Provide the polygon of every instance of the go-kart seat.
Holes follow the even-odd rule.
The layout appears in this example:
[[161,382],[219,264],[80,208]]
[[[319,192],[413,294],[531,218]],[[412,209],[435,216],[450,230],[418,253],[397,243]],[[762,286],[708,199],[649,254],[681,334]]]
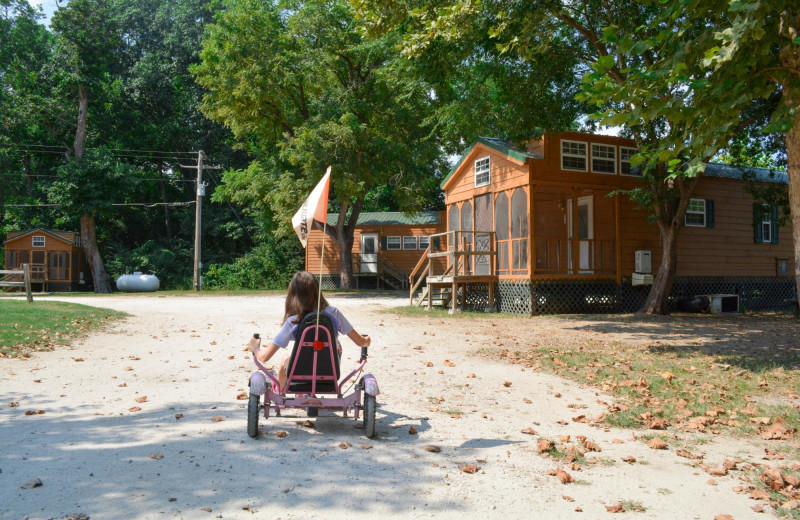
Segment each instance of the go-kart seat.
[[316,359],[316,376],[315,393],[339,393],[338,383],[340,372],[340,363],[337,339],[337,328],[335,320],[331,315],[323,311],[319,315],[319,322],[317,326],[317,312],[308,313],[298,326],[293,349],[289,359],[286,391],[293,393],[306,393],[312,391],[312,379],[314,379],[314,365]]

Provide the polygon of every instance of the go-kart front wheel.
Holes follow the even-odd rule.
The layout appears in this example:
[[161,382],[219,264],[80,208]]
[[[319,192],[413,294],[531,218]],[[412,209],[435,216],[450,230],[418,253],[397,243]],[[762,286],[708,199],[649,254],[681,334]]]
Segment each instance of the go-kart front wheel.
[[365,435],[367,438],[371,438],[375,436],[376,416],[376,397],[365,393],[363,403],[364,423]]
[[249,396],[247,424],[247,433],[252,438],[256,438],[258,435],[258,423],[260,395],[251,393]]

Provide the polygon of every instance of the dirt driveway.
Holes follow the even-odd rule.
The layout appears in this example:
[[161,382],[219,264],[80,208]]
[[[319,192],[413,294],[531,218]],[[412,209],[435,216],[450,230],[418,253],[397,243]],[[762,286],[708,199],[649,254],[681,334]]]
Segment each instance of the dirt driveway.
[[[103,332],[30,358],[0,360],[0,519],[48,519],[83,514],[93,519],[220,518],[306,519],[311,518],[607,518],[713,519],[723,513],[739,519],[768,517],[752,511],[753,501],[736,491],[741,473],[713,477],[671,450],[653,451],[630,430],[601,429],[570,421],[576,414],[600,415],[610,398],[566,380],[473,355],[493,338],[514,339],[508,322],[402,318],[384,310],[407,303],[404,298],[335,296],[331,299],[360,331],[374,337],[368,369],[380,384],[377,438],[366,440],[355,421],[322,413],[313,429],[297,424],[306,417],[272,417],[261,425],[261,436],[254,440],[246,435],[245,401],[236,398],[246,390],[252,363],[241,347],[253,331],[269,337],[282,319],[282,296],[202,297],[117,296],[68,300],[125,311],[131,316]],[[709,464],[722,464],[724,458],[762,459],[764,447],[722,437],[687,439]],[[584,436],[601,451],[590,451],[578,469],[540,455],[536,445],[542,438],[566,440]],[[353,365],[358,349],[344,338],[345,367]],[[559,466],[575,480],[564,485],[554,473]],[[614,514],[606,508],[620,504],[628,511]],[[43,485],[27,489],[22,485],[38,478]]]

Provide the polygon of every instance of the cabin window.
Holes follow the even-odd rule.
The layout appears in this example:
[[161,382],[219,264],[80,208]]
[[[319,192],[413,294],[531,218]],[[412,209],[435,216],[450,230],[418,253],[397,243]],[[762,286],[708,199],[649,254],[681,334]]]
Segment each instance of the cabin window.
[[776,258],[776,275],[782,277],[789,277],[789,266],[787,258]]
[[400,236],[387,236],[387,245],[386,250],[401,250],[402,241]]
[[778,238],[778,209],[776,205],[757,203],[753,205],[754,219],[754,243],[770,243],[775,244],[779,243]]
[[428,236],[420,236],[418,239],[418,244],[419,250],[424,250],[428,248],[430,244],[430,237]]
[[591,145],[592,157],[592,173],[616,174],[616,147],[612,145],[593,144]]
[[403,250],[417,250],[417,237],[411,236],[403,236]]
[[622,175],[641,176],[641,168],[637,166],[633,167],[630,162],[631,157],[639,151],[634,148],[620,146],[620,172]]
[[561,143],[561,150],[562,170],[587,171],[587,143],[574,141],[562,140]]
[[478,187],[488,185],[490,182],[490,165],[491,161],[489,156],[475,161],[474,165],[475,177],[475,186]]
[[81,244],[81,238],[80,236],[76,236],[74,240],[74,245],[77,247],[82,247]]
[[45,247],[45,236],[33,236],[32,239],[32,246],[35,247]]
[[528,227],[528,214],[527,193],[521,188],[517,188],[512,195],[511,204],[511,264],[512,274],[525,274],[528,266],[527,249]]
[[510,231],[509,210],[509,202],[506,193],[500,193],[495,201],[495,231],[496,235],[497,261],[496,269],[498,273],[507,273],[509,266],[509,235]]
[[[460,215],[458,206],[456,204],[452,204],[449,210],[448,217],[448,231],[458,231],[460,224]],[[454,233],[450,233],[448,236],[448,241],[455,240]],[[456,244],[450,244],[450,247],[452,247]]]
[[7,269],[16,269],[18,265],[18,252],[13,250],[7,250],[6,253],[5,264]]
[[685,216],[685,225],[692,227],[706,227],[706,203],[705,199],[691,199]]

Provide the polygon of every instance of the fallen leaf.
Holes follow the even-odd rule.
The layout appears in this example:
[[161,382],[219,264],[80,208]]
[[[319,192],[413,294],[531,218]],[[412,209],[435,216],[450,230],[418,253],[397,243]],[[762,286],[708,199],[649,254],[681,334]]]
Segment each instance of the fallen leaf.
[[512,384],[512,382],[508,381],[506,381],[502,384],[506,387],[510,387]]
[[468,378],[476,378],[476,375],[473,373],[471,373],[466,376]]
[[533,428],[529,427],[528,427],[521,430],[521,433],[531,435],[535,435],[536,433],[536,432]]
[[796,500],[797,499],[794,499],[783,502],[781,505],[782,508],[787,510],[790,511],[799,510],[800,508],[800,501]]
[[436,445],[425,445],[424,447],[425,451],[433,453],[438,453],[441,451],[441,447]]
[[445,366],[450,367],[455,367],[456,365],[452,362],[449,360],[445,359],[443,363]]
[[219,422],[224,421],[224,418],[221,416],[214,416],[216,417],[212,417],[211,421],[214,422]]
[[693,459],[697,458],[692,454],[692,453],[687,450],[683,449],[679,449],[675,451],[676,455],[686,458]]
[[574,482],[574,480],[572,476],[561,468],[558,468],[557,471],[556,475],[559,480],[560,480],[562,484],[567,484],[573,482]]
[[201,508],[201,510],[208,512],[212,512],[212,508],[208,507],[203,507],[205,508]]
[[771,498],[769,493],[763,489],[753,489],[750,494],[750,498],[754,500],[768,500]]
[[636,459],[632,456],[624,456],[626,457],[622,457],[621,460],[627,463],[632,464],[636,462]]
[[287,437],[288,433],[285,431],[279,431],[274,435],[279,438],[283,438]]
[[705,471],[709,474],[713,476],[723,476],[727,475],[728,470],[723,467],[719,466],[712,466],[714,467],[709,467],[705,468]]
[[14,407],[18,407],[19,405],[19,403],[15,401],[13,401],[8,403],[8,406],[13,408]]
[[655,437],[648,442],[648,446],[653,449],[665,449],[667,448],[667,444],[664,440],[659,437]]
[[135,406],[130,408],[129,407],[129,412],[137,412],[142,410],[142,408],[137,406]]
[[566,495],[562,495],[562,498],[566,501],[570,502],[574,502],[575,499],[572,497]]
[[537,444],[538,450],[540,454],[550,450],[554,448],[554,444],[553,442],[546,439],[540,439]]
[[660,430],[664,430],[669,424],[667,420],[659,417],[653,417],[647,421],[646,425],[648,429]]
[[147,401],[147,396],[142,396],[137,398],[134,400],[138,403],[143,403]]
[[360,445],[361,449],[367,450],[373,448],[373,445],[363,443]]
[[249,397],[247,393],[243,392],[241,393],[239,393],[236,398],[238,400],[247,400]]
[[150,458],[156,460],[160,460],[164,458],[164,455],[160,454],[154,454],[150,455]]
[[72,359],[76,362],[82,362],[85,360],[82,358],[74,358]]
[[624,507],[620,504],[614,504],[616,505],[606,506],[605,507],[608,513],[620,513],[625,512],[625,511]]
[[583,444],[587,451],[597,452],[601,451],[600,447],[596,443],[589,441],[587,441],[583,443]]
[[781,471],[775,468],[771,468],[764,471],[760,477],[763,482],[771,489],[775,491],[781,490],[785,485],[785,484]]
[[411,435],[417,434],[417,430],[412,426],[410,426],[408,432]]
[[28,416],[45,414],[45,411],[41,410],[29,410],[25,412],[24,415]]
[[343,442],[339,444],[339,447],[342,449],[347,449],[348,447],[347,443]]
[[41,487],[43,484],[42,480],[38,478],[28,481],[21,485],[22,490],[23,489],[32,489],[37,487]]
[[122,369],[125,371],[132,371],[133,369],[133,367],[129,366],[127,366]]
[[314,422],[310,420],[304,420],[300,421],[296,421],[296,425],[297,424],[304,427],[311,428],[315,428],[315,422]]
[[480,467],[474,464],[465,464],[460,466],[459,467],[460,470],[465,473],[472,474],[476,473],[480,468]]
[[668,384],[672,385],[672,379],[676,376],[670,372],[666,371],[661,374],[661,377],[666,380],[667,380]]
[[728,514],[719,514],[714,517],[714,520],[733,520],[733,516]]
[[185,416],[183,414],[179,413],[177,414],[175,414],[176,421],[177,420],[181,419]]

